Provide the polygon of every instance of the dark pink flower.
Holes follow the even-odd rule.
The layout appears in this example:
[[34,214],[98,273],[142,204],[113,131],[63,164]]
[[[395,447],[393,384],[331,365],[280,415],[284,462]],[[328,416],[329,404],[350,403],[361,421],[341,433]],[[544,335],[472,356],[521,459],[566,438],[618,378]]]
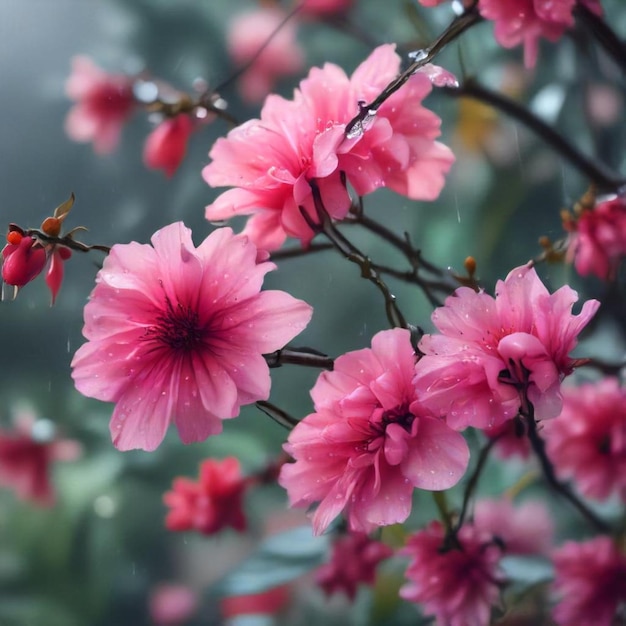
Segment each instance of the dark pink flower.
[[372,340],[372,348],[350,352],[336,359],[334,371],[322,373],[311,392],[316,412],[304,418],[290,434],[285,449],[297,462],[282,466],[279,482],[287,490],[292,506],[307,506],[315,502],[321,502],[312,518],[315,534],[321,534],[336,516],[344,510],[351,531],[368,532],[377,527],[405,521],[410,513],[414,488],[433,490],[447,489],[458,482],[467,467],[469,452],[464,438],[422,407],[412,382],[416,358],[406,329],[394,329],[378,333]]
[[626,503],[626,391],[615,378],[608,378],[594,384],[588,383],[576,388],[570,387],[563,389],[563,409],[559,417],[545,424],[542,433],[546,443],[548,454],[554,465],[558,475],[563,478],[573,478],[579,491],[587,497],[603,500],[616,493]]
[[359,584],[375,585],[376,569],[380,562],[392,556],[394,550],[385,544],[371,539],[364,533],[352,533],[338,537],[333,543],[330,563],[326,563],[315,571],[315,580],[328,596],[341,591],[346,594],[350,600],[354,601]]
[[548,511],[543,502],[530,500],[515,506],[511,500],[506,498],[501,498],[497,500],[487,499],[481,499],[475,504],[473,523],[477,529],[499,539],[506,555],[514,555],[547,554],[552,547],[554,531],[554,525]]
[[44,247],[33,237],[21,235],[18,231],[10,231],[7,236],[8,242],[2,250],[2,278],[5,283],[17,287],[22,287],[37,277],[43,270],[46,264],[47,256]]
[[97,153],[103,154],[112,152],[117,146],[122,128],[132,113],[135,106],[133,91],[133,80],[128,76],[109,74],[97,67],[89,57],[77,56],[72,59],[72,73],[66,83],[66,92],[69,98],[77,102],[69,112],[65,122],[65,130],[71,139],[78,142],[92,142]]
[[592,209],[585,209],[574,219],[565,220],[565,228],[571,231],[568,252],[568,259],[573,262],[579,274],[584,275],[594,274],[604,280],[611,280],[615,279],[619,265],[622,259],[626,257],[626,199],[622,197],[617,197],[610,200],[600,202]]
[[250,594],[227,596],[221,599],[220,604],[221,613],[223,617],[236,621],[237,616],[244,616],[248,615],[257,616],[268,616],[275,615],[281,611],[289,602],[291,594],[288,585],[282,585],[254,594]]
[[[486,19],[494,21],[495,37],[496,41],[505,48],[510,48],[524,44],[524,61],[527,68],[534,68],[537,58],[540,38],[554,42],[561,38],[564,32],[574,25],[573,10],[578,0],[479,0],[478,7],[480,14]],[[592,11],[598,14],[602,12],[599,0],[579,0]]]
[[186,154],[188,141],[194,128],[191,118],[186,114],[180,114],[175,117],[164,120],[150,133],[146,140],[143,156],[144,164],[151,169],[162,169],[168,177],[172,177],[182,162]]
[[409,582],[400,589],[400,597],[422,605],[425,613],[434,615],[439,626],[484,626],[490,623],[491,608],[499,603],[500,588],[505,580],[498,568],[501,551],[490,534],[480,531],[474,526],[465,524],[458,533],[459,548],[444,549],[444,529],[441,523],[434,521],[427,528],[412,535],[401,553],[412,558],[405,575]]
[[611,626],[624,623],[626,603],[626,556],[609,537],[599,536],[581,543],[569,541],[553,552],[555,571],[554,591],[560,600],[553,610],[552,617],[559,626]]
[[55,437],[53,424],[47,420],[36,420],[32,414],[24,412],[16,418],[16,428],[11,431],[0,430],[0,485],[12,489],[21,499],[30,501],[41,506],[51,506],[55,500],[55,493],[51,478],[52,465],[58,461],[72,461],[80,455],[80,445],[72,440],[63,440]]
[[259,8],[237,15],[229,25],[227,35],[227,49],[234,63],[241,67],[254,59],[252,66],[238,79],[239,91],[244,100],[251,103],[261,103],[281,77],[297,74],[302,69],[304,62],[304,55],[297,39],[295,22],[289,21],[281,26],[287,14],[277,8]]
[[245,236],[234,236],[230,229],[219,229],[210,234],[198,248],[194,247],[190,230],[179,222],[165,227],[152,236],[152,246],[133,243],[114,245],[97,277],[95,288],[85,309],[84,336],[89,340],[77,352],[72,362],[75,385],[86,396],[116,403],[110,426],[114,445],[122,450],[138,448],[153,450],[160,444],[170,423],[175,423],[182,441],[189,444],[222,431],[222,420],[237,416],[241,405],[268,398],[270,388],[269,370],[263,355],[281,348],[303,330],[311,316],[311,307],[282,291],[260,291],[264,275],[276,267],[270,262],[257,263],[257,249]]
[[239,531],[246,530],[246,519],[242,509],[242,499],[249,482],[242,477],[239,461],[232,456],[220,461],[209,459],[201,463],[199,481],[195,482],[186,478],[176,478],[173,483],[173,489],[163,495],[164,503],[171,509],[167,515],[165,523],[168,530],[175,531],[195,530],[206,535],[214,534],[226,527],[231,527]]
[[354,0],[303,0],[300,11],[302,14],[318,16],[322,17],[340,13],[344,13],[350,9],[354,3]]
[[180,626],[192,617],[197,610],[198,606],[198,599],[197,595],[193,590],[186,586],[178,584],[160,584],[153,589],[150,595],[149,602],[149,610],[151,618],[155,626]]
[[442,334],[424,336],[419,347],[426,355],[417,363],[415,383],[421,393],[422,402],[437,414],[444,415],[451,428],[462,429],[468,426],[491,429],[516,416],[527,400],[533,404],[535,417],[539,420],[558,416],[562,404],[560,389],[562,379],[573,371],[575,361],[568,355],[576,344],[577,337],[599,307],[599,302],[592,300],[585,302],[580,313],[574,316],[570,310],[577,299],[577,292],[565,285],[551,295],[532,268],[522,266],[511,271],[505,280],[497,282],[495,298],[483,292],[478,293],[467,287],[462,287],[431,315],[433,323]]
[[440,118],[419,104],[433,87],[427,73],[416,73],[405,86],[384,103],[363,130],[345,138],[346,126],[358,111],[359,102],[372,100],[400,71],[400,59],[391,44],[378,47],[348,78],[341,68],[331,64],[312,69],[291,102],[273,94],[267,98],[259,119],[246,122],[215,143],[210,153],[212,161],[203,171],[204,178],[212,187],[231,186],[235,188],[222,193],[205,211],[208,220],[228,219],[238,214],[253,214],[244,231],[259,247],[270,250],[280,247],[287,236],[296,237],[306,246],[314,234],[301,213],[300,206],[315,220],[316,216],[310,184],[318,187],[326,211],[335,219],[342,219],[348,212],[351,202],[343,176],[360,196],[385,186],[413,199],[432,200],[438,197],[453,159],[452,151],[435,140],[439,135]]

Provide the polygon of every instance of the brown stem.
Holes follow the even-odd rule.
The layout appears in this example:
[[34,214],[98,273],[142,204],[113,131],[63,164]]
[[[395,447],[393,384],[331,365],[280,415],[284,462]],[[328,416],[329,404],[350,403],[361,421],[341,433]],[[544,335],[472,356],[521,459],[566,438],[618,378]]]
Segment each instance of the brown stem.
[[622,70],[626,70],[626,44],[616,34],[602,16],[597,15],[586,6],[579,2],[574,9],[574,13],[575,17],[580,19],[589,29],[600,45]]
[[284,411],[271,403],[267,401],[257,401],[255,404],[257,408],[267,415],[269,417],[280,425],[289,430],[292,430],[300,421],[294,418]]
[[309,348],[295,348],[289,349],[285,348],[263,356],[270,368],[277,368],[287,364],[294,364],[309,367],[314,367],[328,370],[332,370],[334,366],[334,360],[330,357],[324,354]]
[[312,243],[306,248],[301,247],[285,249],[277,251],[271,253],[270,258],[271,261],[298,257],[307,255],[313,253],[328,250],[333,248],[333,245],[329,243]]

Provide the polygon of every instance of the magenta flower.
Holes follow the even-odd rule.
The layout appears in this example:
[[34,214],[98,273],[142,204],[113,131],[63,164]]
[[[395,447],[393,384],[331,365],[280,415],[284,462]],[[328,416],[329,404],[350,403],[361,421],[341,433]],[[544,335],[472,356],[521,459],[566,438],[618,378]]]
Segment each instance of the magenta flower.
[[626,600],[626,556],[609,537],[599,536],[581,543],[569,541],[553,552],[555,571],[554,591],[560,600],[553,610],[552,617],[559,626],[611,626],[624,623]]
[[563,478],[573,478],[579,491],[587,497],[603,500],[615,493],[626,503],[626,391],[615,378],[608,378],[594,384],[588,383],[576,388],[563,388],[563,410],[557,419],[545,424],[542,434],[546,442],[548,454],[554,465],[558,475]]
[[323,17],[346,12],[351,8],[355,0],[303,0],[301,9],[300,10],[303,14]]
[[592,300],[585,302],[580,313],[574,316],[570,310],[577,299],[577,292],[565,285],[551,295],[532,268],[522,266],[511,271],[505,280],[497,282],[495,298],[483,292],[478,293],[467,287],[458,288],[432,316],[433,323],[442,334],[423,336],[419,347],[426,355],[417,363],[415,384],[422,393],[422,402],[436,414],[444,415],[451,428],[462,429],[468,426],[490,429],[515,416],[528,400],[534,407],[534,415],[538,420],[556,417],[560,412],[562,403],[560,389],[562,378],[573,371],[575,361],[568,354],[576,345],[577,337],[599,307],[599,302]]
[[17,231],[10,231],[7,236],[7,243],[2,250],[2,279],[6,284],[18,287],[22,287],[36,278],[43,270],[46,264],[47,258],[45,249],[35,238],[23,235]]
[[286,19],[286,13],[276,8],[260,8],[237,15],[229,25],[227,35],[227,46],[230,57],[237,66],[243,66],[254,59],[252,66],[238,79],[239,91],[244,101],[251,103],[261,103],[274,86],[279,78],[299,73],[304,65],[304,54],[297,40],[296,25],[293,21],[286,22],[278,31],[279,25]]
[[146,140],[143,155],[144,164],[151,169],[162,169],[168,177],[172,177],[182,162],[186,154],[188,141],[193,131],[193,123],[188,114],[180,114],[175,117],[163,121],[150,133]]
[[430,522],[427,528],[412,535],[401,553],[412,558],[405,575],[409,582],[400,589],[400,596],[406,600],[422,605],[425,613],[435,615],[437,626],[484,626],[490,623],[491,608],[499,603],[500,588],[505,581],[498,567],[501,551],[490,534],[480,531],[474,526],[465,524],[458,533],[459,548],[443,549],[445,532],[441,522]]
[[317,569],[315,573],[315,581],[323,589],[328,597],[338,592],[344,592],[350,600],[354,601],[359,584],[375,585],[376,569],[380,562],[392,556],[394,550],[385,544],[371,539],[364,533],[351,533],[337,538],[332,545],[332,551],[331,560]]
[[85,308],[84,336],[89,340],[77,352],[72,362],[75,385],[86,396],[116,403],[110,426],[114,445],[121,450],[136,448],[154,450],[162,441],[170,422],[174,422],[184,443],[199,441],[222,431],[222,420],[237,416],[241,405],[268,398],[270,388],[269,368],[262,355],[279,349],[305,328],[311,316],[311,307],[282,291],[260,291],[264,275],[276,266],[268,262],[256,263],[257,249],[246,237],[233,235],[231,229],[219,229],[210,234],[198,248],[194,248],[190,230],[179,222],[165,227],[152,236],[152,246],[135,243],[114,245],[97,277],[96,285]]
[[351,531],[368,532],[377,527],[405,521],[410,513],[413,489],[444,490],[456,484],[466,470],[470,452],[463,437],[422,407],[412,382],[416,358],[406,329],[394,329],[377,333],[372,340],[372,348],[350,352],[336,359],[334,371],[322,373],[311,392],[316,412],[304,418],[290,434],[285,449],[297,462],[282,467],[278,482],[288,491],[291,506],[307,506],[315,502],[321,502],[312,518],[315,534],[321,534],[336,516],[344,511]]
[[65,122],[65,131],[71,139],[78,142],[93,142],[95,152],[103,154],[112,152],[117,146],[122,128],[132,113],[135,106],[135,102],[132,89],[133,83],[132,79],[126,76],[109,74],[96,66],[90,58],[83,56],[77,56],[72,59],[72,73],[66,83],[66,92],[68,97],[77,102],[69,112]]
[[568,250],[568,259],[573,262],[579,274],[584,276],[593,274],[604,280],[614,280],[621,260],[626,257],[626,199],[622,197],[617,197],[600,203],[592,209],[585,209],[578,215],[577,219],[566,219],[565,228],[571,232]]
[[[573,10],[578,0],[479,0],[478,5],[479,12],[485,19],[494,21],[495,39],[502,47],[509,48],[524,44],[524,62],[527,68],[531,68],[535,66],[538,54],[539,40],[544,38],[552,42],[559,40],[567,29],[574,26]],[[579,0],[590,10],[598,14],[602,13],[599,0]]]
[[229,457],[221,461],[207,459],[200,465],[200,475],[198,483],[183,477],[174,479],[172,490],[164,494],[163,501],[170,508],[165,523],[168,530],[175,531],[195,530],[206,535],[213,535],[228,526],[242,532],[246,527],[246,519],[242,509],[244,493],[249,483],[242,475],[239,461],[234,457]]
[[208,220],[226,220],[238,214],[252,215],[244,230],[259,247],[270,250],[279,248],[287,236],[298,238],[306,246],[314,234],[301,213],[300,206],[315,220],[316,216],[310,184],[317,185],[326,211],[335,219],[343,219],[352,205],[342,175],[358,194],[364,195],[385,186],[413,199],[432,200],[438,197],[453,159],[451,150],[434,140],[439,136],[440,119],[419,104],[432,88],[428,73],[416,73],[405,86],[386,101],[366,129],[350,139],[345,138],[346,125],[358,111],[358,102],[372,100],[400,71],[400,59],[390,44],[376,49],[348,78],[341,68],[331,64],[312,69],[290,101],[271,95],[267,98],[259,120],[252,120],[232,130],[226,138],[218,139],[210,153],[212,161],[202,172],[206,181],[211,187],[231,186],[235,188],[222,193],[205,211]]

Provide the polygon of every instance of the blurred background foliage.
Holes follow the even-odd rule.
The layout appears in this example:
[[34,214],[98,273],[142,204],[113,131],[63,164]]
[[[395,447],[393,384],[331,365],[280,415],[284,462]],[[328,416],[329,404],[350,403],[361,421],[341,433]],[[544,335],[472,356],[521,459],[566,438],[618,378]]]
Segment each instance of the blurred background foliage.
[[[151,623],[147,601],[154,586],[167,581],[185,584],[201,594],[201,608],[192,624],[218,624],[219,581],[258,546],[265,534],[306,522],[304,513],[286,513],[286,498],[279,488],[263,487],[246,500],[251,532],[242,538],[229,530],[214,538],[165,531],[162,497],[176,475],[195,477],[201,459],[237,455],[247,472],[260,468],[277,453],[287,433],[254,408],[245,408],[239,418],[226,423],[224,435],[184,447],[172,432],[156,453],[115,451],[107,434],[111,407],[81,397],[73,388],[68,364],[81,341],[82,307],[91,289],[100,257],[73,255],[58,301],[52,309],[41,279],[23,289],[16,301],[0,304],[2,347],[0,354],[0,426],[9,427],[16,405],[27,402],[39,416],[52,420],[60,433],[83,443],[83,457],[55,468],[58,503],[48,510],[18,501],[10,491],[0,491],[0,626],[140,626]],[[199,176],[213,141],[228,130],[219,120],[192,137],[187,158],[172,180],[142,166],[141,153],[150,122],[139,114],[125,127],[120,148],[110,157],[95,156],[90,145],[72,144],[64,134],[63,122],[70,105],[63,92],[72,56],[85,53],[106,70],[136,72],[140,67],[186,91],[199,76],[216,85],[235,72],[224,49],[226,26],[235,14],[256,5],[242,0],[33,0],[0,2],[0,155],[0,221],[33,228],[73,191],[77,200],[68,225],[89,227],[85,242],[110,245],[133,240],[147,242],[156,228],[183,219],[199,243],[211,229],[204,219],[204,207],[217,195]],[[442,140],[453,147],[458,159],[439,201],[419,204],[382,190],[365,199],[366,212],[399,232],[407,231],[428,260],[461,271],[467,254],[478,259],[478,274],[486,287],[540,252],[538,236],[562,237],[559,209],[571,206],[587,188],[587,181],[524,127],[479,104],[434,92],[426,104],[443,118]],[[436,60],[460,77],[469,76],[526,104],[585,151],[624,172],[623,80],[603,54],[583,54],[590,42],[578,31],[555,45],[543,45],[536,70],[523,70],[520,49],[505,52],[495,45],[490,24],[480,24]],[[333,355],[367,346],[373,334],[387,326],[382,301],[370,284],[359,279],[357,269],[327,252],[285,261],[266,279],[266,287],[279,287],[315,306],[313,323],[296,341]],[[291,607],[281,624],[416,624],[416,608],[396,600],[403,565],[385,565],[374,593],[360,592],[353,608],[342,598],[325,599],[321,591],[305,591],[306,579],[293,588]],[[454,17],[449,5],[426,11],[410,0],[358,0],[350,18],[356,29],[374,42],[397,42],[406,51],[430,42]],[[331,25],[309,21],[298,28],[309,66],[331,61],[351,72],[372,47]],[[308,393],[317,373],[293,367],[273,371],[272,400],[293,415],[305,416],[311,409]],[[601,316],[607,323],[585,347],[585,353],[615,361],[624,351],[626,311],[608,305]],[[594,279],[582,282],[569,266],[542,266],[541,271],[553,288],[567,281],[588,297],[609,298],[605,285]],[[431,308],[421,292],[389,280],[407,319],[428,329]],[[487,471],[480,488],[495,495],[515,482],[521,468],[507,465],[506,471]],[[354,228],[354,241],[374,259],[402,261],[385,244]],[[618,114],[599,121],[590,116],[590,100],[597,91],[616,103]],[[621,0],[606,0],[603,4],[616,32],[626,34],[626,11]],[[327,543],[290,539],[296,551],[310,549],[306,570],[323,558]],[[239,120],[258,115],[258,109],[242,104],[232,86],[222,94]],[[418,494],[412,525],[424,522],[435,514],[429,494]],[[259,585],[281,582],[269,560]],[[282,81],[279,91],[287,96],[302,76]]]

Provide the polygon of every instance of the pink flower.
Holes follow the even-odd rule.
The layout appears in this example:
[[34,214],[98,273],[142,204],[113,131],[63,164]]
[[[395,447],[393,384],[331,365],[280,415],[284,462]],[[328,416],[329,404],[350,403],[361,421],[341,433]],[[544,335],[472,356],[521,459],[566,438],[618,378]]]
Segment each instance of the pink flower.
[[435,7],[449,1],[450,0],[418,0],[418,1],[422,6],[429,7]]
[[122,127],[132,113],[135,105],[132,87],[133,83],[132,78],[122,75],[108,74],[94,64],[87,56],[77,56],[72,59],[72,73],[66,83],[66,92],[69,98],[78,102],[68,113],[65,123],[65,131],[71,139],[78,142],[93,142],[95,152],[103,154],[112,152],[118,144]]
[[80,455],[80,446],[74,441],[55,438],[53,424],[47,420],[38,420],[28,411],[17,416],[15,429],[11,431],[0,430],[0,485],[13,489],[19,498],[30,501],[41,506],[51,506],[55,500],[55,494],[50,475],[53,464],[58,461],[72,461]]
[[286,17],[286,13],[276,8],[260,8],[237,15],[229,25],[227,35],[227,46],[229,54],[235,64],[242,67],[254,59],[253,65],[239,78],[239,90],[243,99],[250,103],[262,102],[280,77],[294,75],[301,71],[304,63],[304,55],[296,36],[296,25],[292,20],[279,27]]
[[427,528],[412,535],[401,553],[409,556],[411,560],[406,575],[409,582],[400,589],[400,597],[422,605],[426,614],[434,615],[439,626],[484,626],[490,623],[491,608],[499,602],[500,588],[504,581],[497,567],[501,552],[489,534],[480,531],[474,526],[465,524],[458,533],[460,548],[443,549],[445,532],[441,523],[434,521]]
[[515,507],[510,499],[502,498],[498,500],[482,499],[475,504],[473,525],[493,537],[497,537],[502,542],[504,550],[507,555],[514,554],[518,555],[547,554],[552,547],[554,528],[553,522],[543,502],[529,500]]
[[626,603],[626,556],[618,548],[611,538],[599,535],[593,539],[579,543],[571,541],[567,542],[553,553],[554,566],[556,571],[554,589],[560,600],[553,610],[552,616],[559,626],[610,626],[623,622]]
[[2,251],[2,278],[5,283],[17,287],[22,287],[36,278],[43,270],[46,264],[47,258],[46,252],[42,245],[33,237],[23,235],[17,231],[10,231],[7,236],[7,243]]
[[171,509],[166,518],[166,527],[172,531],[180,531],[195,530],[206,535],[214,534],[226,527],[231,527],[239,531],[246,530],[246,520],[242,508],[242,498],[249,483],[242,477],[239,462],[235,457],[229,457],[220,462],[210,459],[204,461],[200,467],[200,478],[197,483],[186,478],[176,478],[173,483],[173,489],[163,495],[164,503]]
[[196,593],[188,587],[178,584],[160,584],[152,590],[149,600],[149,610],[151,618],[155,626],[179,626],[185,623],[197,611],[198,605],[198,598]]
[[290,434],[285,449],[297,462],[282,466],[279,482],[287,490],[292,506],[307,506],[315,502],[321,502],[312,518],[315,534],[321,534],[336,516],[344,511],[351,531],[368,532],[377,527],[405,521],[410,513],[413,488],[442,491],[457,483],[467,468],[469,452],[464,438],[422,407],[412,382],[416,358],[406,329],[395,329],[378,333],[372,340],[372,348],[350,352],[336,359],[334,371],[322,373],[311,392],[316,412],[304,418]]
[[393,552],[392,548],[381,542],[372,540],[365,533],[351,533],[338,538],[333,542],[331,560],[316,570],[315,575],[315,581],[324,591],[328,597],[337,592],[344,592],[350,600],[354,601],[359,583],[374,585],[376,576],[376,568],[380,562],[392,556]]
[[227,596],[223,597],[220,602],[220,610],[222,617],[226,618],[235,622],[237,617],[250,615],[255,616],[270,616],[278,614],[289,602],[291,594],[288,585],[282,585],[258,593],[250,594]]
[[578,294],[566,285],[550,295],[533,268],[522,266],[511,271],[504,282],[498,280],[495,299],[482,291],[478,293],[467,287],[462,287],[431,315],[433,322],[442,335],[424,335],[419,347],[426,355],[417,363],[415,383],[422,394],[422,402],[436,414],[445,415],[449,425],[457,430],[470,426],[479,428],[494,427],[515,416],[528,400],[534,407],[534,417],[539,420],[557,416],[561,409],[560,385],[564,376],[572,373],[575,363],[568,353],[575,347],[577,337],[600,305],[594,299],[585,302],[579,315],[572,315],[571,310]]
[[314,234],[301,214],[300,206],[315,220],[317,215],[312,200],[311,183],[318,187],[326,211],[335,219],[344,219],[352,203],[343,180],[344,175],[357,194],[364,195],[385,186],[413,199],[430,200],[437,198],[444,183],[444,175],[453,163],[453,155],[448,148],[435,141],[439,134],[440,119],[419,104],[432,88],[428,74],[416,73],[404,87],[386,101],[364,131],[347,140],[345,135],[346,125],[358,111],[358,102],[372,100],[400,71],[400,59],[391,44],[378,47],[349,79],[341,68],[331,64],[312,69],[291,102],[273,94],[267,98],[259,120],[252,120],[232,130],[226,138],[218,139],[210,153],[212,161],[203,171],[204,178],[212,187],[231,186],[236,187],[223,193],[205,211],[208,220],[228,219],[238,214],[253,214],[244,231],[260,247],[271,251],[280,247],[287,236],[296,237],[306,246]]
[[548,455],[553,462],[558,475],[563,478],[573,478],[580,492],[587,497],[603,500],[615,493],[626,503],[626,391],[615,378],[607,378],[595,384],[588,383],[576,388],[563,388],[563,410],[557,419],[545,424],[542,433],[546,442]]
[[351,8],[354,3],[354,0],[303,0],[300,11],[302,14],[318,16],[322,17],[340,13],[345,13]]
[[202,440],[222,430],[222,420],[237,416],[241,405],[268,398],[270,388],[269,368],[262,355],[281,348],[303,330],[311,316],[311,307],[282,291],[260,291],[264,275],[276,266],[268,262],[256,263],[257,249],[246,237],[233,235],[231,229],[219,229],[210,234],[198,248],[194,248],[190,231],[179,221],[156,232],[152,238],[152,246],[133,243],[114,245],[97,277],[95,288],[85,309],[84,336],[89,340],[77,352],[72,362],[75,385],[86,396],[116,403],[110,426],[114,445],[121,450],[136,448],[154,450],[162,440],[171,421],[175,423],[182,441],[188,443]]
[[[578,0],[479,0],[478,5],[479,11],[484,18],[495,22],[495,39],[502,47],[511,48],[524,43],[524,62],[527,68],[534,68],[537,58],[540,38],[544,38],[554,42],[561,38],[564,32],[574,25],[573,10]],[[581,4],[598,14],[602,12],[599,0],[581,0]]]
[[582,275],[594,274],[604,280],[615,280],[620,261],[626,256],[626,199],[618,196],[610,200],[598,203],[594,209],[584,209],[579,215],[577,219],[567,219],[564,227],[572,232],[568,249],[568,260],[573,260],[577,271]]
[[167,119],[160,123],[148,136],[144,148],[143,159],[146,166],[151,169],[163,169],[167,177],[172,177],[182,162],[186,154],[188,141],[193,131],[193,123],[188,114],[180,114],[175,117]]

